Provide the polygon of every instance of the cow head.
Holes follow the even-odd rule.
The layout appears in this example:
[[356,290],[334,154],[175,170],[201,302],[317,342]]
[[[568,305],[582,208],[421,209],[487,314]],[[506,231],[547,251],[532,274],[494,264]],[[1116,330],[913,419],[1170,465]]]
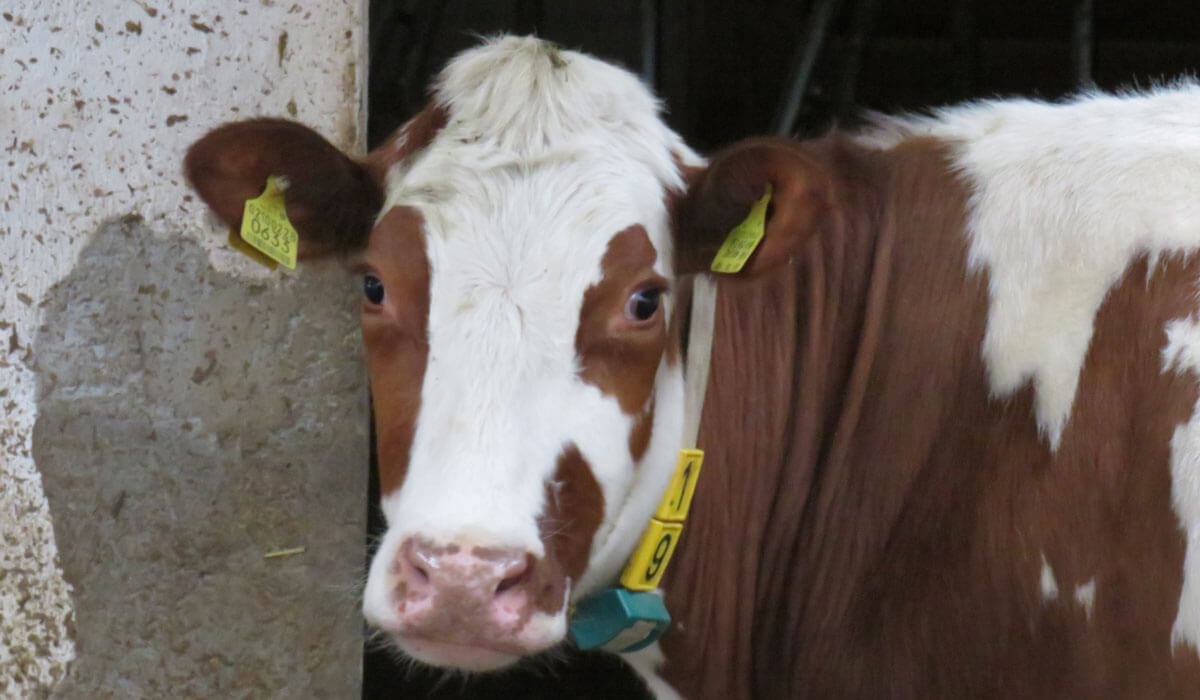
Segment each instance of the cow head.
[[377,428],[382,507],[389,526],[371,565],[364,595],[365,616],[411,656],[432,664],[474,670],[496,669],[564,639],[569,601],[614,581],[668,482],[681,435],[682,393],[667,199],[683,187],[680,167],[697,159],[659,119],[657,102],[632,75],[596,60],[533,39],[503,38],[458,56],[440,76],[428,107],[363,160],[350,159],[306,127],[273,119],[226,124],[193,145],[185,162],[186,175],[204,200],[229,225],[239,225],[244,200],[260,194],[269,175],[283,178],[288,216],[301,234],[300,258],[345,253],[363,281],[362,325]]

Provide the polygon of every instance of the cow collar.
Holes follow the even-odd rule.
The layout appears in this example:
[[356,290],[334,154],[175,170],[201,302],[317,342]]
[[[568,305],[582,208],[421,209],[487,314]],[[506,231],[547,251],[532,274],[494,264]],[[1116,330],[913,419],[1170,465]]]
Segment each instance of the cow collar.
[[599,648],[618,653],[635,652],[657,641],[669,626],[670,618],[658,586],[678,542],[694,492],[703,458],[703,451],[696,447],[700,421],[707,388],[713,338],[717,288],[714,280],[704,273],[694,277],[686,357],[683,444],[674,474],[658,507],[644,531],[620,578],[621,586],[604,589],[578,602],[570,612],[570,634],[581,649]]

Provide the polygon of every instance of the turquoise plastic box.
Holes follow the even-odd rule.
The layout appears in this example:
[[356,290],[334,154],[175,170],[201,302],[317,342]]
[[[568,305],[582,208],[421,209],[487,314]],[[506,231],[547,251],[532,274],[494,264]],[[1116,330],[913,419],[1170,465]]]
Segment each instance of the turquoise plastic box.
[[660,594],[656,592],[637,592],[622,588],[610,588],[580,601],[576,606],[570,622],[570,633],[581,650],[598,648],[619,653],[625,653],[639,650],[658,640],[670,625],[670,616]]

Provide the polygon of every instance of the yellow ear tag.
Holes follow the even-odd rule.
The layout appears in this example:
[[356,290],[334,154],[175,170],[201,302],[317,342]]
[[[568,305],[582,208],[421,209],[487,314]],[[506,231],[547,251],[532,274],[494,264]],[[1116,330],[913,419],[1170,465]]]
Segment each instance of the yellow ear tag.
[[267,186],[261,196],[245,201],[240,237],[253,248],[275,261],[290,269],[295,269],[296,264],[299,234],[287,218],[283,191],[279,187],[278,178],[272,176],[267,178]]
[[735,273],[740,272],[763,238],[766,212],[772,192],[771,184],[768,182],[765,194],[752,207],[747,217],[730,231],[714,258],[710,270],[719,273]]
[[278,266],[278,263],[247,243],[239,234],[236,229],[230,228],[228,234],[227,243],[234,249],[258,263],[266,267],[271,270],[275,270]]

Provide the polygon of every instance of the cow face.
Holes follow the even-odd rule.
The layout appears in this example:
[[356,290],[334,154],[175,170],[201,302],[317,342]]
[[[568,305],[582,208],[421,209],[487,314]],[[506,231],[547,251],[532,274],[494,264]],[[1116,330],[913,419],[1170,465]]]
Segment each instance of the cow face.
[[362,326],[374,403],[383,507],[389,526],[370,567],[363,607],[369,622],[390,633],[403,651],[427,663],[473,670],[497,669],[565,638],[568,602],[614,580],[667,484],[681,434],[682,396],[666,199],[682,186],[678,164],[695,158],[659,120],[655,101],[631,75],[602,63],[531,39],[493,41],[454,60],[442,75],[431,105],[362,162],[355,162],[303,127],[270,119],[226,125],[194,144],[184,165],[191,182],[219,216],[236,227],[244,199],[257,195],[269,174],[285,177],[287,212],[301,234],[301,257],[346,251],[363,281]]

